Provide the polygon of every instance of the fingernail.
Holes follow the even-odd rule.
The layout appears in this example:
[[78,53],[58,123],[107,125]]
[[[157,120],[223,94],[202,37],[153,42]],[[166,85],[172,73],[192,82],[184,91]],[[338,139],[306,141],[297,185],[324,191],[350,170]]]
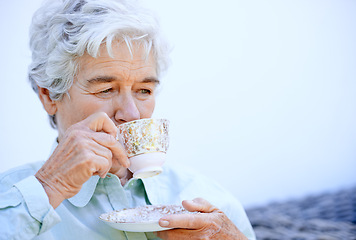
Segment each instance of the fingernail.
[[130,167],[130,163],[129,159],[126,159],[126,168]]
[[160,220],[159,224],[160,222],[160,226],[165,227],[167,227],[169,224],[170,223],[166,220]]

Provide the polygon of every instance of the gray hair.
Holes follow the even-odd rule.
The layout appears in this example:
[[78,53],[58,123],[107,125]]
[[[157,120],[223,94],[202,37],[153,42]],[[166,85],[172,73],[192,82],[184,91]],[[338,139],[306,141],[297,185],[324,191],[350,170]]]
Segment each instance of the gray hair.
[[[30,29],[30,46],[32,53],[32,62],[29,67],[29,79],[33,89],[38,95],[38,86],[48,89],[51,100],[60,100],[68,91],[72,85],[77,69],[77,59],[87,53],[93,57],[97,57],[101,45],[105,43],[107,48],[108,54],[113,57],[111,45],[114,40],[118,40],[126,43],[131,53],[131,46],[133,42],[137,42],[144,48],[147,55],[152,52],[158,66],[156,70],[159,77],[166,70],[169,61],[168,56],[169,50],[168,46],[160,32],[158,22],[154,14],[146,9],[138,5],[136,0],[47,0],[36,12],[33,17]],[[52,127],[56,128],[55,116],[50,116],[50,120]]]

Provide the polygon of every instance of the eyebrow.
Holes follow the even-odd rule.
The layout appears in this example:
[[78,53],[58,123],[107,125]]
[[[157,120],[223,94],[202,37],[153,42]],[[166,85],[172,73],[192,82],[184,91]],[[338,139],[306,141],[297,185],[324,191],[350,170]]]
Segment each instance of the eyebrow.
[[88,85],[89,84],[100,83],[106,83],[111,82],[116,80],[116,77],[108,76],[98,76],[100,77],[95,77],[87,80]]
[[[112,82],[116,80],[117,80],[117,78],[113,76],[99,76],[87,80],[88,85],[89,84],[102,83],[107,83]],[[141,83],[153,83],[157,85],[161,84],[160,83],[160,81],[155,77],[147,77],[142,80],[138,82]]]
[[161,84],[160,83],[160,81],[155,77],[147,77],[145,78],[141,81],[138,83],[153,83],[157,85]]

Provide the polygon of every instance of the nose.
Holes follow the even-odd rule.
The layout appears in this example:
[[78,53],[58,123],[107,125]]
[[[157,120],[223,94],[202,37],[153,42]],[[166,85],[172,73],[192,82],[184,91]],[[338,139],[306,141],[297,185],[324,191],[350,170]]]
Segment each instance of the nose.
[[115,116],[115,121],[119,124],[135,120],[140,119],[140,113],[135,101],[134,97],[130,93],[126,93],[119,96],[114,100]]

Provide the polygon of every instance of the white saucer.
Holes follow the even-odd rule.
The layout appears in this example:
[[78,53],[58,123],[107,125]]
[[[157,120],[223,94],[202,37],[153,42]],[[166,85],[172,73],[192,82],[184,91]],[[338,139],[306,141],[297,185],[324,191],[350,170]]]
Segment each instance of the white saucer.
[[137,232],[151,232],[162,231],[170,229],[170,228],[161,227],[158,222],[163,217],[168,215],[177,214],[193,214],[197,212],[192,213],[183,208],[183,206],[179,205],[146,205],[144,206],[140,206],[133,208],[118,210],[102,214],[99,218],[103,221],[110,226],[114,228],[122,231]]
[[158,222],[151,222],[131,223],[119,223],[113,222],[100,218],[100,220],[101,220],[110,226],[114,228],[122,231],[135,232],[151,232],[162,231],[172,229],[170,228],[164,228],[159,225]]

